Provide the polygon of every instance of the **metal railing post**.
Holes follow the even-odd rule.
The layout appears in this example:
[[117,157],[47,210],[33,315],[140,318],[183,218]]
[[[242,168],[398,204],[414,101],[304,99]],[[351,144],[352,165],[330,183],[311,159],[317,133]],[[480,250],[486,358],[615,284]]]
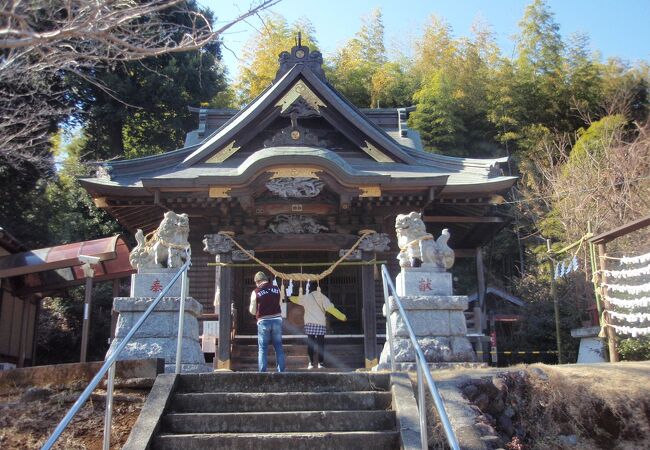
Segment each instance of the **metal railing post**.
[[113,398],[114,388],[114,381],[116,368],[116,364],[115,362],[109,367],[107,381],[107,389],[105,403],[104,433],[103,440],[103,450],[110,450],[110,442],[112,427]]
[[180,375],[181,371],[182,351],[183,337],[185,302],[186,298],[187,276],[187,268],[183,272],[181,279],[181,293],[179,310],[178,329],[177,349],[176,356],[175,373]]
[[136,322],[123,339],[117,346],[112,354],[106,358],[102,366],[76,401],[60,422],[40,450],[50,450],[74,417],[82,407],[108,371],[111,366],[115,363],[119,355],[142,325],[151,314],[158,304],[182,274],[185,273],[191,264],[189,257],[184,264],[172,278],[170,282],[158,295]]
[[427,450],[428,448],[427,424],[426,415],[427,411],[425,406],[426,404],[424,388],[424,382],[423,363],[417,358],[417,371],[419,416],[421,432],[420,431],[421,439],[421,446],[422,450]]
[[395,358],[393,337],[391,321],[391,314],[388,287],[384,280],[383,285],[385,310],[386,314],[386,332],[389,345],[390,359],[390,363],[391,371],[396,371],[396,367]]
[[[382,265],[382,276],[384,284],[388,286],[393,295],[393,297],[408,333],[416,355],[416,361],[418,365],[418,381],[423,373],[426,380],[427,384],[446,436],[448,444],[452,450],[460,450],[459,444],[452,427],[441,396],[436,386],[426,363],[426,359],[414,332],[391,278],[385,265]],[[424,401],[418,407],[420,411],[425,408]]]

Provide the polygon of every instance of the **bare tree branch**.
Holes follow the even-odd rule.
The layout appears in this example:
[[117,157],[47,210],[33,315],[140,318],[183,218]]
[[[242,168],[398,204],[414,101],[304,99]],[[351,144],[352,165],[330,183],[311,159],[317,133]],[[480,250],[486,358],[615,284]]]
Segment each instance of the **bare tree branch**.
[[[0,129],[0,161],[17,168],[26,163],[33,164],[44,152],[38,150],[48,138],[51,125],[71,113],[71,107],[65,104],[65,92],[60,86],[64,74],[91,74],[94,68],[121,62],[134,61],[176,52],[197,50],[217,40],[219,35],[244,19],[278,3],[281,0],[259,0],[251,4],[249,9],[216,29],[204,15],[188,6],[184,0],[0,0],[0,119],[3,123]],[[175,13],[185,18],[182,25],[168,22],[164,17]],[[83,75],[93,83],[92,75]]]

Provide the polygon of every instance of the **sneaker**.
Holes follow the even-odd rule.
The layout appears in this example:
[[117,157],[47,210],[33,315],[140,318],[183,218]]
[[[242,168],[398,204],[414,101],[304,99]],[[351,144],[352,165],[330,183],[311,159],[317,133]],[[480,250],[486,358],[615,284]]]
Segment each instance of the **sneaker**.
[[310,370],[314,368],[313,364],[310,361],[307,367],[308,370]]
[[325,368],[325,365],[321,363],[319,363],[318,366],[319,369],[321,369]]

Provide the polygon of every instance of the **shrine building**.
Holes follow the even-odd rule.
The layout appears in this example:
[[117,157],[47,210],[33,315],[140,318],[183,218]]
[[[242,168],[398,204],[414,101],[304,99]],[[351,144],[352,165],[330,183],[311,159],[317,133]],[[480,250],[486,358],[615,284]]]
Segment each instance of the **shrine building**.
[[[378,266],[364,262],[386,261],[393,272],[398,272],[395,215],[415,211],[421,212],[428,231],[437,237],[444,227],[452,234],[449,243],[459,257],[480,258],[480,250],[506,222],[499,205],[517,177],[504,176],[500,167],[507,159],[478,159],[449,157],[424,151],[417,131],[407,128],[407,117],[412,108],[359,109],[328,83],[323,71],[321,54],[299,45],[280,55],[277,76],[270,86],[240,111],[191,108],[198,115],[198,128],[187,135],[184,147],[154,156],[103,163],[96,177],[80,180],[98,205],[133,233],[142,228],[146,234],[157,227],[166,211],[189,214],[192,257],[189,294],[203,304],[203,311],[220,315],[220,334],[215,366],[235,369],[245,367],[239,349],[256,334],[255,318],[247,312],[254,273],[260,270],[237,249],[226,246],[204,248],[204,239],[221,231],[232,231],[235,240],[257,257],[284,272],[320,273],[358,240],[360,230],[373,230],[386,236],[352,254],[354,264],[341,265],[321,283],[322,290],[348,318],[347,322],[332,321],[328,327],[327,350],[335,352],[337,341],[359,350],[345,361],[348,366],[369,367],[377,363],[385,322],[380,310],[384,298]],[[290,304],[285,327],[285,342],[303,333],[301,307]],[[216,260],[221,266],[208,266]]]

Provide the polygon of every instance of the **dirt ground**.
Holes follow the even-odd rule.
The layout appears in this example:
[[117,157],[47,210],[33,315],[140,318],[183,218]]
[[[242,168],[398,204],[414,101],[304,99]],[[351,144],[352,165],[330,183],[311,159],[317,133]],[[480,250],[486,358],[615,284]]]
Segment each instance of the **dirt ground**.
[[[484,435],[493,434],[492,448],[504,448],[508,450],[589,449],[625,450],[650,449],[650,362],[632,362],[552,366],[543,364],[525,365],[503,368],[445,370],[432,372],[434,380],[441,382],[451,381],[458,386],[477,413],[479,427]],[[429,446],[435,449],[446,448],[440,428],[432,424],[431,431],[438,437]]]
[[[20,389],[0,395],[0,448],[4,450],[14,449],[18,450],[39,449],[76,400],[85,385],[73,385],[42,388]],[[101,450],[103,442],[103,426],[105,407],[105,391],[97,390],[79,412],[53,448],[63,450]],[[137,390],[119,390],[115,392],[113,412],[113,424],[111,438],[111,449],[119,450],[126,441],[143,405],[147,391]]]
[[[435,381],[451,381],[466,389],[469,384],[479,387],[469,400],[477,411],[481,405],[486,411],[480,411],[482,426],[495,431],[494,447],[510,450],[591,449],[625,450],[650,448],[650,361],[607,364],[549,366],[541,364],[500,368],[439,370],[431,373]],[[84,383],[72,383],[68,385],[51,386],[46,388],[17,389],[0,394],[0,448],[4,450],[15,449],[39,449],[84,388]],[[63,450],[97,450],[102,449],[104,408],[104,391],[98,389],[78,414],[54,448]],[[120,449],[125,442],[146,398],[147,389],[117,389],[115,396],[111,449]],[[441,430],[432,423],[430,449],[445,449]],[[493,410],[496,403],[502,403],[502,410],[510,410],[511,423],[505,428],[498,411]],[[481,391],[490,393],[489,401],[483,406],[479,400]]]

